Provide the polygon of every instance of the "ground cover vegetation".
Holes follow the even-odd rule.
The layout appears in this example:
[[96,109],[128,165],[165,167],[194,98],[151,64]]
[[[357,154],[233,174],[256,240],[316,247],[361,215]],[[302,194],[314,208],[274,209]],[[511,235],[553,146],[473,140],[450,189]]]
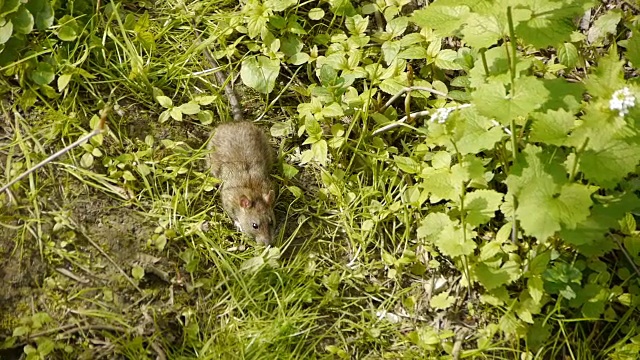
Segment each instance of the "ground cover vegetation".
[[[381,358],[634,359],[639,358],[640,238],[636,223],[639,209],[640,115],[638,73],[640,62],[639,5],[634,1],[526,0],[348,1],[247,0],[240,3],[219,0],[101,1],[0,0],[0,186],[93,130],[106,118],[105,130],[0,193],[0,358],[12,359],[234,359],[377,359]],[[278,186],[276,244],[262,247],[241,236],[221,209],[215,180],[205,169],[206,142],[215,123],[234,120],[227,96],[213,75],[221,69],[238,93],[246,117],[268,130],[279,156],[273,178]]]

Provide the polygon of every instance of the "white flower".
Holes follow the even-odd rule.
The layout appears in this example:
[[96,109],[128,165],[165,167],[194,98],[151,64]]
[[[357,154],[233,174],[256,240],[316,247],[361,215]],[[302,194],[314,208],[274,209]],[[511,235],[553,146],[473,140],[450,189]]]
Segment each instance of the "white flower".
[[435,111],[432,115],[430,119],[431,122],[438,121],[438,123],[445,123],[448,117],[451,112],[457,109],[456,107],[450,107],[448,108],[440,108]]
[[624,117],[628,113],[629,109],[635,106],[635,98],[627,86],[621,89],[614,92],[611,99],[609,103],[609,108],[614,111],[618,111],[619,117]]

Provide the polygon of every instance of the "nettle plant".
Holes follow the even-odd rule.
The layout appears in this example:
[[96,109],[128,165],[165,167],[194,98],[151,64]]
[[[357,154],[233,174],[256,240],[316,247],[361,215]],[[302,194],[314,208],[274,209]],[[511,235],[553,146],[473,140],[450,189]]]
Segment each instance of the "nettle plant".
[[[616,9],[599,16],[586,35],[576,31],[575,22],[595,3],[591,1],[470,1],[440,0],[412,12],[405,9],[409,1],[378,1],[357,7],[346,1],[328,1],[315,8],[297,7],[297,1],[252,1],[243,5],[242,16],[230,20],[227,36],[241,34],[236,42],[250,50],[240,69],[244,84],[266,94],[272,92],[283,64],[299,74],[305,74],[311,83],[308,89],[295,89],[309,100],[298,105],[298,119],[293,123],[304,140],[300,164],[314,162],[323,166],[349,149],[348,136],[364,135],[377,160],[391,165],[412,180],[404,190],[402,202],[384,216],[392,217],[400,208],[417,213],[419,223],[405,222],[417,235],[417,239],[439,254],[453,259],[467,286],[483,289],[480,301],[505,308],[501,331],[518,335],[547,334],[548,318],[539,316],[545,304],[556,302],[576,317],[615,318],[614,304],[637,306],[640,284],[629,279],[635,266],[624,260],[610,266],[603,259],[614,250],[621,250],[637,263],[640,249],[633,215],[640,207],[636,194],[640,186],[636,172],[640,157],[640,107],[635,105],[640,93],[637,82],[624,79],[624,64],[640,65],[640,34],[634,29],[629,39],[618,41],[612,37],[623,24],[623,14]],[[395,98],[405,93],[405,106],[396,109],[381,101]],[[587,60],[579,50],[591,47],[604,56]],[[591,68],[580,81],[574,70],[590,61]],[[271,132],[285,137],[287,126],[278,123]],[[619,56],[618,46],[627,48],[624,57]],[[336,181],[342,178],[334,174],[325,178]],[[403,146],[396,148],[398,138],[403,138]],[[237,46],[224,54],[238,53]],[[403,222],[408,217],[395,214]],[[445,43],[456,49],[443,49]]]

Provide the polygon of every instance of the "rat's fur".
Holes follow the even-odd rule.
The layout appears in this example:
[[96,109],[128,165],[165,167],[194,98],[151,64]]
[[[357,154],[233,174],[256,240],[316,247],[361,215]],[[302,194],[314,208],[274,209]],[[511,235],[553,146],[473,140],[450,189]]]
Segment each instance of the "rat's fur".
[[209,153],[207,159],[212,175],[222,181],[221,194],[223,206],[240,231],[253,237],[258,241],[268,245],[272,240],[275,223],[273,208],[275,197],[269,175],[273,162],[273,155],[272,150],[264,133],[252,123],[245,121],[224,123],[214,128],[214,134],[208,145]]

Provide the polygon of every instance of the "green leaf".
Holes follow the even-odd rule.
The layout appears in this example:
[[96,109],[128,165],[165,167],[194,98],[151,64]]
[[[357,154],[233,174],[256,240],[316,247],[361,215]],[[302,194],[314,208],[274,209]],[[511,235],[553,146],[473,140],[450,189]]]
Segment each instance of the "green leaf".
[[476,233],[469,225],[464,233],[458,221],[451,221],[447,215],[442,213],[431,213],[422,220],[418,229],[418,237],[426,239],[436,245],[441,253],[452,258],[465,255],[467,256],[472,254],[476,248],[476,244],[472,239],[476,237]]
[[403,34],[406,29],[408,25],[408,18],[403,16],[392,19],[392,20],[386,23],[386,32],[390,33],[392,38],[398,37]]
[[440,2],[430,3],[425,9],[415,10],[409,20],[424,28],[433,28],[438,36],[445,37],[455,35],[463,25],[470,12],[469,7],[464,5],[458,6],[451,6],[447,4],[440,5]]
[[200,105],[192,101],[181,105],[178,107],[183,114],[188,115],[192,115],[196,114],[201,111],[200,110]]
[[40,62],[31,74],[32,80],[37,84],[41,85],[45,85],[51,83],[55,78],[55,71],[54,67],[50,64],[45,62]]
[[169,113],[172,118],[177,121],[182,121],[183,118],[181,110],[177,107],[171,107],[173,108],[169,109]]
[[28,34],[33,30],[34,24],[34,19],[32,15],[24,5],[18,9],[18,11],[14,13],[9,16],[13,25],[15,33]]
[[497,192],[493,190],[477,190],[466,194],[465,199],[465,204],[464,209],[467,214],[465,218],[466,222],[473,227],[475,227],[486,223],[494,217],[502,202],[503,194]]
[[326,165],[328,158],[328,152],[327,143],[325,140],[321,140],[316,142],[311,145],[311,151],[313,155],[313,157],[319,164],[323,166]]
[[461,32],[466,43],[475,48],[488,48],[497,43],[498,40],[501,39],[504,31],[503,27],[495,16],[491,15],[486,15],[475,13],[471,13],[467,18],[467,23]]
[[417,173],[419,168],[419,164],[413,159],[409,157],[398,156],[394,156],[394,161],[400,170],[406,173],[411,174],[415,174]]
[[80,164],[81,166],[85,168],[88,168],[92,166],[94,161],[94,158],[92,154],[90,153],[86,153],[81,157]]
[[169,120],[170,116],[170,110],[168,109],[164,111],[159,115],[159,119],[158,119],[160,123],[163,123]]
[[640,68],[640,29],[635,29],[632,31],[632,35],[627,44],[626,58],[630,61],[635,68]]
[[616,54],[608,54],[605,56],[600,58],[596,68],[592,73],[585,81],[587,91],[593,96],[605,98],[610,97],[614,91],[621,89],[625,84],[623,77],[623,61],[619,60]]
[[428,57],[427,50],[423,47],[419,45],[415,45],[403,50],[398,54],[398,58],[403,59],[425,59]]
[[561,64],[562,64],[569,68],[574,68],[578,63],[579,56],[577,48],[571,43],[566,42],[561,45],[557,48],[558,54],[558,58]]
[[137,266],[133,266],[131,273],[132,273],[133,278],[137,280],[141,280],[144,277],[145,273],[144,269],[140,266],[136,265]]
[[314,8],[309,11],[308,16],[311,20],[319,20],[323,18],[325,14],[324,10],[320,8]]
[[3,0],[5,1],[0,1],[0,19],[1,19],[6,16],[6,15],[11,14],[17,11],[21,4],[21,0]]
[[288,8],[297,4],[297,0],[266,0],[264,3],[266,7],[272,10],[272,11],[279,12],[286,10]]
[[544,291],[542,278],[538,275],[529,278],[527,282],[527,287],[530,295],[532,299],[535,303],[540,303],[545,293]]
[[434,62],[437,67],[443,70],[461,70],[462,68],[456,61],[458,57],[458,53],[453,50],[449,49],[445,49],[438,52]]
[[450,137],[443,144],[451,151],[457,151],[463,155],[480,153],[481,151],[493,149],[495,144],[507,135],[504,132],[501,127],[495,125],[487,118],[480,115],[475,107],[468,107],[453,113],[450,117],[448,123],[450,123],[453,132]]
[[613,9],[604,13],[604,14],[594,21],[593,25],[589,27],[589,30],[587,36],[587,41],[592,44],[594,43],[601,42],[607,34],[615,34],[617,26],[621,19],[621,11],[617,9]]
[[64,74],[59,76],[57,81],[58,91],[61,92],[66,88],[71,79],[72,75],[73,74]]
[[492,267],[488,265],[484,262],[476,264],[473,268],[473,274],[477,279],[486,289],[490,291],[510,282],[511,281],[511,277],[509,273],[511,269],[507,267],[499,268]]
[[306,53],[302,52],[295,54],[288,59],[288,62],[294,65],[301,65],[307,63],[310,59],[310,55]]
[[361,15],[349,16],[345,21],[345,25],[350,34],[354,36],[364,35],[368,27],[369,21],[369,17],[364,17],[364,19]]
[[532,76],[528,76],[519,78],[515,80],[515,94],[513,89],[507,95],[505,87],[502,83],[494,81],[479,86],[472,96],[473,102],[480,114],[491,118],[495,118],[502,124],[508,125],[512,119],[521,116],[526,117],[531,112],[537,109],[548,100],[549,92],[542,81]]
[[381,46],[382,54],[383,52],[385,62],[388,64],[395,60],[401,49],[401,45],[398,41],[394,41],[388,40],[390,41],[385,41]]
[[343,116],[344,114],[343,110],[339,103],[335,102],[334,102],[329,105],[323,107],[321,113],[323,117],[327,118],[331,118]]
[[80,31],[78,25],[76,21],[73,17],[69,15],[64,15],[58,22],[60,26],[57,31],[58,38],[64,41],[71,41],[75,40],[78,36]]
[[7,22],[2,23],[2,19],[0,19],[0,45],[5,44],[10,38],[13,33],[13,25],[11,21],[7,19],[4,20]]
[[37,349],[40,356],[45,357],[52,352],[55,348],[55,343],[50,339],[45,337],[43,338],[39,338],[37,342],[38,342],[38,344]]
[[455,297],[449,295],[449,292],[444,292],[439,294],[432,297],[429,303],[430,307],[435,309],[442,310],[448,309],[448,308],[456,302]]
[[275,86],[276,79],[279,74],[280,66],[280,61],[276,59],[274,60],[268,58],[264,56],[259,56],[257,57],[244,60],[241,65],[240,75],[244,84],[263,94],[268,94],[272,92]]
[[640,137],[636,135],[634,138],[622,139],[612,139],[606,147],[601,149],[588,149],[581,155],[579,161],[580,169],[588,180],[605,188],[610,189],[614,188],[626,175],[635,171],[637,166],[640,161]]
[[550,110],[543,114],[539,113],[534,114],[534,121],[532,127],[530,138],[531,142],[539,142],[557,146],[560,146],[564,145],[569,133],[574,126],[575,120],[574,116],[570,113],[562,109],[556,111]]
[[512,167],[511,172],[506,180],[509,190],[509,195],[515,195],[518,201],[516,216],[520,222],[526,234],[535,237],[542,242],[561,229],[561,225],[570,228],[575,228],[578,223],[585,220],[589,215],[589,209],[592,203],[590,196],[597,189],[578,184],[568,182],[560,164],[554,162],[549,154],[543,152],[541,148],[528,144],[522,153],[522,158]]
[[158,96],[157,95],[156,99],[161,106],[165,108],[169,108],[173,107],[173,105],[172,101],[169,97],[162,95]]
[[54,19],[54,15],[50,0],[30,0],[24,5],[34,17],[35,15],[35,23],[36,27],[40,30],[45,30],[52,26]]

